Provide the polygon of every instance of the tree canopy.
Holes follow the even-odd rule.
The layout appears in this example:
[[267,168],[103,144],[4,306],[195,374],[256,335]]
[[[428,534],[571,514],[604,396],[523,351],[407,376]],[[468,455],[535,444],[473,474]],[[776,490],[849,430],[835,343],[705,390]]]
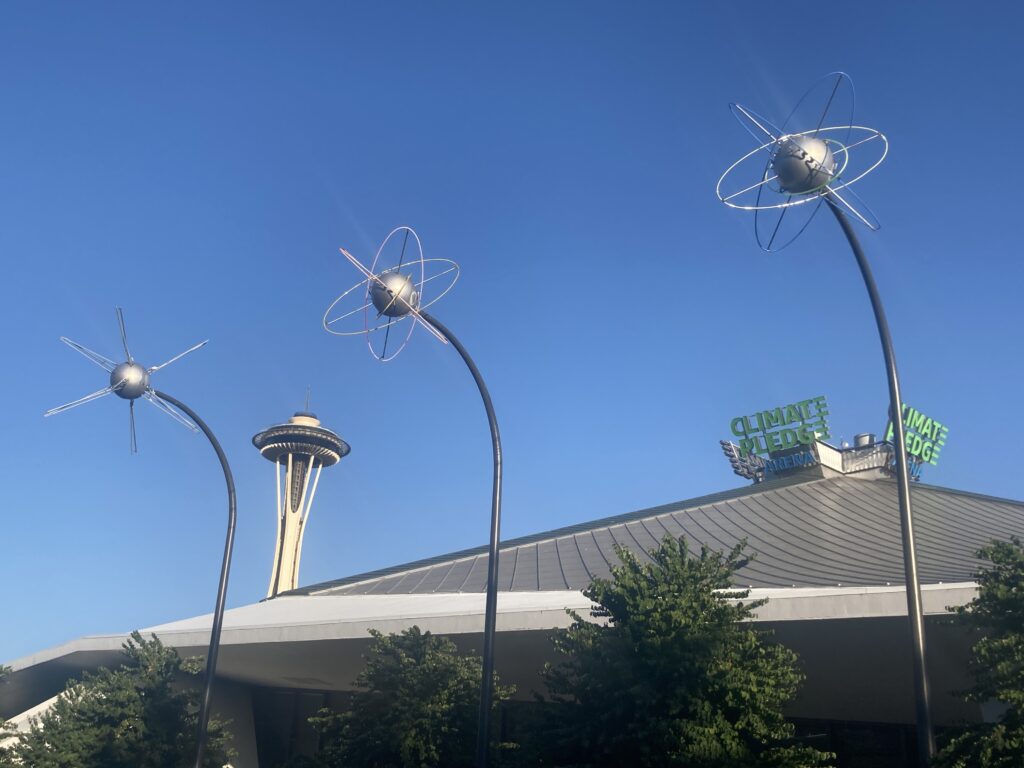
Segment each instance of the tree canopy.
[[544,708],[548,731],[537,757],[539,764],[593,768],[685,766],[691,768],[809,767],[822,765],[829,755],[792,742],[794,727],[783,718],[782,708],[794,695],[802,679],[794,652],[770,641],[767,633],[749,622],[755,609],[766,601],[738,602],[750,592],[730,589],[732,575],[748,561],[741,544],[726,555],[703,547],[698,557],[690,553],[686,540],[667,537],[651,555],[653,562],[643,564],[628,550],[618,549],[620,564],[612,569],[612,580],[595,579],[584,593],[599,606],[591,612],[598,624],[575,614],[572,626],[556,635],[556,648],[565,658],[544,672],[552,706]]
[[[4,743],[7,739],[11,737],[11,730],[6,722],[0,717],[0,768],[4,768],[14,764],[11,760],[10,754]],[[0,664],[0,687],[1,689],[7,677],[10,672],[10,668]]]
[[[125,662],[115,670],[103,668],[79,682],[72,682],[47,711],[33,721],[30,729],[11,750],[15,763],[40,768],[190,768],[195,762],[198,691],[176,685],[181,676],[197,673],[197,666],[184,662],[175,650],[164,647],[156,637],[146,640],[136,631],[124,645]],[[220,723],[211,721],[204,763],[207,768],[220,768],[228,761],[227,736]]]
[[1024,764],[1024,546],[1019,538],[1013,537],[1008,541],[994,542],[977,553],[991,565],[976,572],[980,592],[972,602],[957,609],[957,614],[981,636],[973,646],[971,666],[976,684],[965,694],[968,701],[1002,705],[1005,709],[997,722],[974,725],[956,734],[940,752],[934,764],[943,768],[972,768],[979,765],[988,768],[1018,768]]
[[[366,667],[355,682],[359,689],[353,696],[350,709],[339,714],[324,710],[311,721],[321,734],[321,750],[313,760],[301,760],[298,765],[325,767],[359,766],[366,768],[471,768],[474,757],[482,666],[480,658],[460,655],[454,643],[413,626],[399,634],[386,635],[374,630]],[[495,675],[494,705],[512,695],[514,688],[499,685]]]

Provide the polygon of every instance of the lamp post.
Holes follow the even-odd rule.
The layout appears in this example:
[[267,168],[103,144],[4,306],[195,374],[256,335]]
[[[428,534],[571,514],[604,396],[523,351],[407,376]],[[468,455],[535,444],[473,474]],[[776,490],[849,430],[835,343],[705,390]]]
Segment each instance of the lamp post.
[[[365,279],[341,295],[328,308],[323,317],[323,329],[338,335],[367,335],[371,352],[381,361],[393,359],[408,341],[415,325],[411,324],[400,346],[388,356],[387,347],[392,327],[407,318],[422,326],[443,343],[452,345],[458,352],[469,370],[480,393],[489,424],[493,461],[488,570],[485,609],[483,662],[475,758],[476,768],[486,768],[489,760],[489,740],[493,690],[493,681],[502,480],[502,452],[498,423],[488,389],[473,359],[459,340],[449,329],[425,310],[451,289],[458,277],[458,265],[448,259],[424,259],[419,237],[410,227],[398,227],[386,236],[369,270],[343,248],[342,253]],[[380,269],[381,256],[390,239],[403,232],[401,252],[396,266]],[[423,285],[450,274],[448,286],[429,302],[423,302]],[[330,313],[348,296],[360,297],[354,290],[363,287],[362,304],[329,320]],[[347,331],[332,326],[361,314],[363,318],[363,329]],[[420,257],[406,262],[405,256],[411,234]],[[370,334],[383,331],[383,343],[378,351],[370,339]],[[436,275],[427,273],[439,264],[441,269]]]
[[[135,431],[134,402],[141,398],[152,404],[169,416],[193,431],[202,431],[215,451],[225,478],[228,501],[228,522],[206,664],[202,696],[198,716],[195,768],[202,768],[207,737],[213,686],[217,663],[236,524],[236,496],[232,474],[226,457],[217,439],[203,420],[189,407],[177,399],[153,387],[150,380],[152,374],[193,351],[205,345],[205,340],[160,365],[145,368],[134,359],[128,347],[122,309],[116,308],[123,347],[127,360],[117,363],[65,337],[60,340],[109,373],[109,383],[107,387],[77,400],[47,411],[43,416],[51,416],[111,394],[129,401],[130,446],[133,453],[137,450]],[[174,408],[180,410],[185,416],[180,415]]]
[[[869,263],[850,222],[849,214],[871,229],[878,229],[878,223],[849,187],[879,165],[887,154],[888,142],[879,131],[852,124],[853,90],[849,78],[844,73],[832,73],[810,88],[780,129],[753,111],[734,103],[733,113],[761,145],[728,168],[715,188],[720,200],[731,207],[755,212],[755,230],[759,245],[766,251],[779,250],[801,234],[823,203],[832,210],[852,250],[870,299],[885,362],[896,455],[896,480],[909,619],[911,629],[916,722],[919,765],[928,766],[935,752],[926,661],[924,623],[915,547],[901,394],[894,349],[885,312]],[[796,131],[789,129],[795,115],[817,87],[828,96],[812,130]],[[738,189],[729,188],[729,178],[735,170],[753,160],[761,179],[752,185],[741,182]],[[842,126],[825,126],[829,116],[846,100],[849,105],[849,116]],[[876,149],[875,156],[859,163],[854,148]],[[791,210],[805,212],[802,222],[784,219]],[[781,234],[784,221],[790,225],[791,237]]]

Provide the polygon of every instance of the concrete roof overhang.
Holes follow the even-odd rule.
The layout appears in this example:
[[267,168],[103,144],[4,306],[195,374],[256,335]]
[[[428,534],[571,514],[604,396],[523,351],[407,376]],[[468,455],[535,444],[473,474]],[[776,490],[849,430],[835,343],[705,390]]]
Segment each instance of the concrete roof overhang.
[[[464,652],[481,650],[485,594],[479,593],[434,593],[430,594],[286,596],[229,610],[225,615],[217,676],[264,687],[315,690],[347,690],[361,669],[371,629],[395,633],[415,624],[426,631],[451,637]],[[773,631],[777,639],[798,652],[808,683],[792,709],[795,716],[845,719],[902,722],[913,721],[905,590],[900,586],[852,587],[758,588],[750,591],[750,599],[768,598],[768,603],[757,610],[757,622]],[[567,608],[589,617],[590,601],[578,590],[498,593],[496,666],[504,681],[515,683],[522,699],[541,689],[538,673],[545,661],[554,661],[550,631],[571,624]],[[60,691],[66,680],[102,666],[117,666],[126,633],[86,637],[13,661],[0,712],[7,718],[34,706]],[[929,663],[937,692],[964,687],[968,643],[962,629],[934,621],[950,607],[967,604],[977,593],[977,585],[968,583],[923,585],[922,597],[929,624]],[[212,616],[206,615],[143,629],[188,656],[206,653]],[[937,709],[937,722],[976,716],[947,695],[948,701]],[[873,716],[864,718],[866,706]]]

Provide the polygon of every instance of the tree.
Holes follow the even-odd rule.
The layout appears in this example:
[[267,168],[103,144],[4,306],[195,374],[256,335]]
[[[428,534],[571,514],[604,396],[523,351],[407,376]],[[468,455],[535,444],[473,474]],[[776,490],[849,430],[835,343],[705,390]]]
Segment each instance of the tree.
[[[5,741],[13,736],[10,728],[3,718],[0,718],[0,768],[4,768],[14,765],[11,759],[9,750],[5,747]],[[0,664],[0,687],[4,684],[10,672],[10,668]]]
[[979,765],[988,768],[1018,768],[1024,764],[1024,546],[1017,536],[1007,541],[997,541],[979,550],[978,556],[992,565],[976,572],[979,589],[978,596],[969,604],[955,609],[961,619],[982,637],[973,645],[971,665],[976,684],[966,694],[966,700],[982,703],[995,701],[1006,707],[997,722],[970,726],[954,736],[938,755],[934,764],[946,768],[972,768]]
[[[146,640],[136,631],[123,646],[126,661],[116,670],[101,669],[78,682],[71,682],[48,710],[33,722],[30,729],[12,749],[13,757],[21,764],[37,768],[188,768],[195,761],[198,691],[192,689],[180,690],[174,682],[184,674],[197,674],[199,665],[183,661],[174,649],[165,648],[156,637]],[[228,761],[227,736],[221,724],[211,721],[204,763],[209,768],[219,768]]]
[[[315,758],[298,764],[324,767],[359,766],[366,768],[468,768],[473,765],[482,667],[480,657],[460,656],[453,642],[413,627],[398,634],[384,635],[374,630],[366,668],[357,678],[350,710],[339,714],[324,710],[310,720],[321,735],[321,750]],[[510,697],[515,689],[499,685],[495,676],[494,704]]]
[[831,756],[791,742],[795,728],[782,717],[782,706],[793,697],[801,680],[794,652],[769,641],[767,632],[748,622],[762,601],[737,602],[750,592],[729,589],[733,573],[748,562],[742,543],[726,555],[702,547],[699,557],[691,556],[686,540],[669,537],[652,553],[653,563],[641,564],[629,550],[617,549],[620,565],[612,568],[612,580],[594,579],[584,594],[599,606],[590,613],[602,623],[589,622],[574,612],[571,628],[557,632],[555,644],[565,660],[543,671],[551,699],[543,714],[548,723],[547,744],[533,751],[540,754],[539,764],[595,768],[684,766],[691,768],[807,767],[821,765]]

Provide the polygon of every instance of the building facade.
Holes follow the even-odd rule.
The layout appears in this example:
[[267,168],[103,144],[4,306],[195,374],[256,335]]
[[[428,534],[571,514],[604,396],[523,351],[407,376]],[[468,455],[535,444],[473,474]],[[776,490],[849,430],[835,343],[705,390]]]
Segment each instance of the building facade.
[[[799,655],[807,681],[787,711],[808,743],[840,753],[840,766],[910,766],[914,757],[912,673],[896,487],[885,471],[886,453],[875,444],[840,450],[818,443],[815,463],[793,462],[771,479],[750,486],[503,542],[500,553],[496,669],[503,680],[516,684],[520,703],[542,690],[538,671],[554,657],[550,639],[553,628],[569,626],[566,607],[585,613],[590,605],[581,592],[593,578],[608,578],[619,546],[643,558],[668,535],[724,551],[743,540],[754,557],[737,575],[735,586],[751,590],[750,598],[769,598],[755,619]],[[315,749],[315,736],[305,720],[321,706],[340,706],[361,668],[371,629],[395,633],[412,625],[450,637],[465,651],[481,651],[488,550],[486,546],[292,590],[225,613],[215,704],[221,716],[232,720],[240,766],[272,766],[291,755]],[[1024,533],[1024,503],[916,483],[912,489],[918,559],[927,629],[927,662],[933,696],[933,717],[938,728],[993,716],[986,708],[966,704],[955,692],[968,686],[969,635],[947,617],[949,608],[968,603],[977,593],[975,552],[990,541]],[[58,693],[66,679],[103,665],[117,664],[123,635],[84,638],[14,661],[0,715],[17,717]],[[203,654],[209,637],[210,615],[145,629],[186,654]]]

